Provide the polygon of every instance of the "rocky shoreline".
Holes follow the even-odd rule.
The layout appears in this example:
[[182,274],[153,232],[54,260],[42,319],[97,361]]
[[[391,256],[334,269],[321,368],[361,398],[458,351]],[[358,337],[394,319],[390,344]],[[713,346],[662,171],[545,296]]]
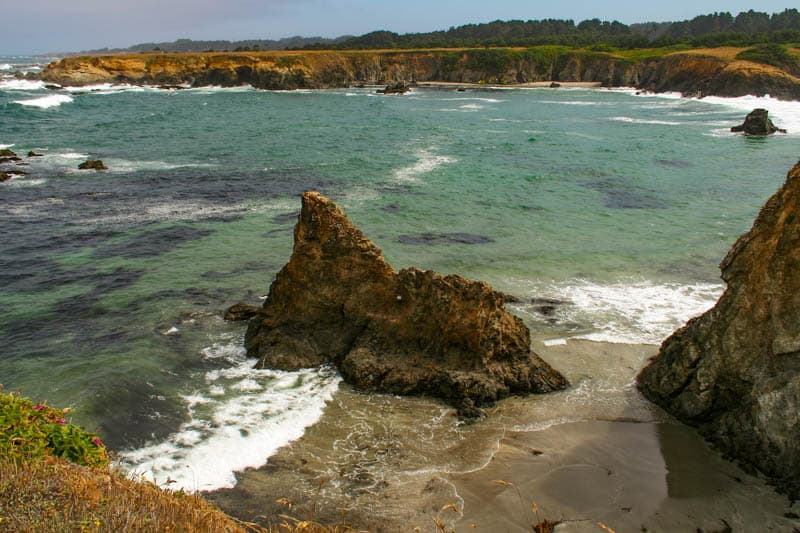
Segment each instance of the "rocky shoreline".
[[786,100],[800,100],[800,78],[777,67],[735,59],[735,49],[713,49],[678,52],[637,61],[610,53],[575,50],[549,55],[542,51],[519,49],[493,49],[444,50],[304,52],[219,52],[176,54],[159,53],[81,56],[72,56],[48,65],[38,77],[44,81],[65,86],[80,86],[104,83],[146,84],[163,87],[236,86],[247,84],[259,89],[280,90],[337,88],[364,85],[382,86],[399,83],[439,83],[516,86],[536,83],[555,86],[565,83],[587,83],[610,87],[628,86],[655,92],[676,91],[688,96],[722,96],[767,95]]

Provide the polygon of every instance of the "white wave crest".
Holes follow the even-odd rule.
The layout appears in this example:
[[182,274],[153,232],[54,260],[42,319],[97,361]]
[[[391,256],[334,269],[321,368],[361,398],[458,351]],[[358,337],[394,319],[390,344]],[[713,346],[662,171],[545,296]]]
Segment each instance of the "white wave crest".
[[12,69],[12,65],[6,63],[4,64],[0,64],[0,71],[7,71]]
[[9,79],[7,80],[0,81],[0,90],[13,91],[31,91],[40,90],[45,88],[44,82],[18,79]]
[[[659,344],[669,335],[691,318],[704,312],[714,305],[724,289],[724,285],[705,283],[686,284],[672,283],[658,283],[641,280],[605,284],[581,279],[577,279],[548,285],[536,283],[534,289],[530,291],[531,296],[551,298],[568,302],[558,307],[558,317],[562,322],[582,325],[584,329],[574,337],[596,341],[632,344]],[[514,307],[522,313],[527,312],[522,308]]]
[[305,430],[319,419],[326,404],[338,389],[341,378],[331,369],[310,369],[291,372],[252,369],[252,360],[246,359],[240,343],[222,343],[203,350],[204,358],[221,359],[231,363],[230,367],[206,372],[198,389],[183,396],[191,418],[163,442],[153,443],[139,449],[120,452],[121,464],[133,475],[138,475],[170,488],[191,491],[234,487],[236,481],[235,472],[264,465],[270,456],[281,447],[301,437]]
[[418,161],[409,166],[395,170],[393,174],[393,180],[400,183],[418,182],[420,176],[428,173],[441,166],[455,162],[457,160],[449,156],[435,154],[428,150],[421,150],[417,152]]
[[675,126],[683,124],[682,122],[673,121],[669,121],[650,119],[646,119],[636,118],[624,116],[611,117],[612,121],[637,124],[662,125],[670,125]]
[[45,109],[60,106],[61,104],[73,102],[73,98],[67,95],[56,94],[29,100],[17,100],[12,103],[20,104],[20,105]]

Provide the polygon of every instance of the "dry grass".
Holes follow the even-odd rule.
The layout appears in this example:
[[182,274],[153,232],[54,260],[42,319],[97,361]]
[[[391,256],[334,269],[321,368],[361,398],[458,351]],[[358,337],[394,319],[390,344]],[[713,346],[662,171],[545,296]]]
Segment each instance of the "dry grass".
[[0,457],[0,531],[27,533],[64,532],[148,532],[302,533],[345,533],[355,531],[345,526],[330,527],[281,516],[283,523],[275,529],[269,530],[233,519],[197,495],[167,491],[147,482],[129,480],[120,473],[106,468],[93,468],[80,466],[55,458],[33,461],[13,461]]

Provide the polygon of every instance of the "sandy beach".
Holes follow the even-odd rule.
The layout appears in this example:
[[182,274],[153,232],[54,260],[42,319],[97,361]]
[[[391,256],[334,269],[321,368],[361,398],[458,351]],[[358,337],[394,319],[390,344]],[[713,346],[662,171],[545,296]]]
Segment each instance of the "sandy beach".
[[790,506],[788,500],[711,449],[695,431],[679,423],[644,400],[632,385],[634,376],[657,347],[574,340],[550,348],[534,340],[534,349],[570,378],[573,387],[560,393],[503,400],[480,422],[462,425],[447,406],[424,399],[361,394],[343,385],[318,424],[309,429],[301,439],[281,449],[265,467],[239,474],[237,487],[208,494],[225,511],[244,520],[259,521],[280,514],[337,524],[341,520],[372,532],[435,531],[434,519],[458,531],[517,532],[530,531],[536,515],[530,510],[535,502],[539,518],[562,522],[557,531],[600,531],[599,522],[617,531],[717,531],[729,524],[735,531],[793,531],[797,523],[783,515],[800,512],[800,505]]
[[517,88],[551,88],[553,83],[557,84],[562,88],[597,88],[603,86],[601,82],[573,82],[551,81],[546,81],[523,83],[510,83],[501,85],[493,84],[468,83],[454,82],[438,82],[429,81],[417,83],[417,87],[465,88],[483,88],[483,89],[495,87],[506,88],[510,87]]

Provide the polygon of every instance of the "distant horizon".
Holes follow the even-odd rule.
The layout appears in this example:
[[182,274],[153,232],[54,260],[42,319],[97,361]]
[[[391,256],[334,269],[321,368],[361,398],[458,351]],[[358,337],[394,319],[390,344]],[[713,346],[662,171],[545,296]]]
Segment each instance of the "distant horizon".
[[643,5],[640,1],[616,0],[598,5],[582,0],[564,0],[556,5],[522,0],[499,0],[489,7],[484,2],[444,0],[435,6],[421,0],[407,0],[399,10],[392,6],[378,6],[364,0],[231,0],[222,6],[214,0],[174,0],[166,2],[159,0],[121,1],[121,5],[111,6],[99,0],[76,0],[68,4],[47,0],[31,0],[3,9],[9,23],[0,36],[0,55],[29,55],[62,54],[107,48],[123,49],[143,43],[173,42],[179,39],[240,41],[251,40],[277,40],[299,36],[332,39],[349,35],[357,36],[381,30],[402,34],[431,32],[469,24],[480,24],[494,21],[558,19],[578,22],[594,18],[631,24],[654,22],[676,22],[716,12],[729,12],[734,15],[751,9],[771,14],[798,7],[784,1],[764,1],[755,6],[743,1],[713,1],[700,8],[693,2],[677,0],[666,5]]

